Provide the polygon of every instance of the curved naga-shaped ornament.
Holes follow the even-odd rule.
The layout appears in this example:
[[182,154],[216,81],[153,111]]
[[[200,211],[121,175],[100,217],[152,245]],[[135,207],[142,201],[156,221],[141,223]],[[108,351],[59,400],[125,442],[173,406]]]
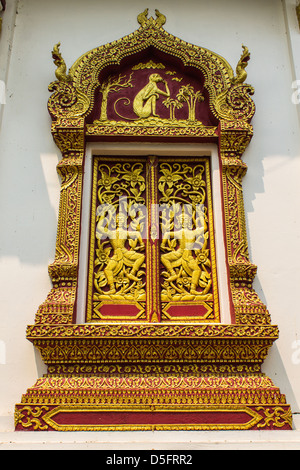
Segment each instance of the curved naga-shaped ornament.
[[76,89],[72,83],[64,82],[60,82],[56,81],[51,83],[48,88],[50,92],[54,92],[49,99],[48,104],[49,113],[51,114],[52,118],[56,119],[61,117],[70,118],[74,118],[82,116],[89,108],[89,100],[87,96],[83,93]]
[[52,57],[57,68],[55,74],[57,81],[51,83],[48,88],[50,92],[54,92],[48,102],[48,108],[50,113],[53,118],[64,117],[78,117],[85,113],[89,107],[89,100],[85,94],[76,89],[73,83],[72,73],[67,75],[67,69],[66,64],[60,52],[60,43],[57,43],[53,48],[52,53]]
[[239,61],[236,68],[236,75],[231,82],[235,85],[236,84],[244,83],[247,77],[247,73],[245,69],[247,66],[250,59],[250,54],[248,48],[242,44],[243,52]]
[[147,7],[143,12],[138,15],[137,19],[138,23],[142,26],[147,22],[149,9]]
[[247,73],[245,70],[250,59],[250,54],[248,48],[243,45],[243,52],[236,68],[236,75],[231,80],[232,86],[220,93],[216,98],[214,102],[214,107],[219,118],[226,120],[243,120],[250,121],[255,112],[255,106],[250,96],[254,94],[254,87],[244,83],[247,77]]
[[63,117],[74,118],[86,116],[94,104],[95,92],[99,84],[99,76],[106,67],[119,66],[124,59],[124,50],[128,57],[151,46],[180,60],[185,67],[192,67],[201,71],[204,77],[204,87],[209,95],[209,105],[212,112],[218,120],[245,120],[249,122],[253,116],[255,109],[254,104],[250,96],[255,92],[252,87],[244,83],[247,76],[246,70],[250,57],[249,49],[243,45],[243,52],[237,65],[235,76],[231,67],[225,59],[206,49],[190,44],[175,37],[165,31],[162,27],[166,21],[166,16],[155,9],[156,19],[148,18],[148,8],[138,15],[137,20],[141,27],[132,34],[112,43],[94,49],[81,56],[70,69],[68,75],[66,66],[59,49],[60,43],[55,45],[52,52],[52,56],[57,67],[55,72],[57,81],[50,84],[49,90],[54,92],[49,101],[49,112],[55,118]]
[[[147,7],[145,10],[138,15],[137,20],[140,25],[143,26],[147,23],[148,19],[148,14],[149,10]],[[155,9],[155,13],[157,18],[156,21],[157,25],[161,27],[166,23],[166,16],[161,13],[158,9]]]
[[155,9],[156,17],[157,17],[156,22],[159,26],[163,26],[164,25],[166,21],[166,16],[161,13],[160,13],[158,9]]
[[57,43],[53,48],[52,53],[52,57],[54,61],[54,63],[57,67],[55,74],[58,81],[59,81],[65,82],[73,80],[71,76],[66,74],[67,68],[64,59],[63,59],[59,49],[60,47],[60,43]]

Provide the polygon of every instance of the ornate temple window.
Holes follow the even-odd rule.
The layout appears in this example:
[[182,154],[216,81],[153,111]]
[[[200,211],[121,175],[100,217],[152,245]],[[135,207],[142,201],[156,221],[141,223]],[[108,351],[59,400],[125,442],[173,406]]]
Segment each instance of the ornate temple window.
[[63,156],[57,168],[62,180],[55,261],[48,268],[54,286],[38,310],[34,325],[28,326],[27,337],[40,351],[49,371],[31,387],[16,406],[16,430],[114,430],[291,429],[291,411],[279,389],[261,371],[261,366],[278,334],[277,326],[272,325],[269,312],[252,287],[257,268],[249,259],[243,200],[242,179],[247,169],[242,156],[254,133],[250,123],[255,111],[252,87],[245,83],[250,53],[245,46],[235,74],[225,59],[206,49],[186,43],[164,31],[165,16],[157,11],[155,20],[145,10],[138,18],[140,29],[126,37],[88,52],[78,59],[68,72],[57,44],[52,51],[57,80],[50,85],[49,111],[52,118],[52,135]]

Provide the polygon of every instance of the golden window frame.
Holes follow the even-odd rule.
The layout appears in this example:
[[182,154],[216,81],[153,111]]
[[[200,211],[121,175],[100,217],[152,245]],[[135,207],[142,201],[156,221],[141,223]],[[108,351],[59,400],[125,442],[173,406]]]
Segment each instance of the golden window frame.
[[[49,372],[31,387],[16,406],[16,430],[119,430],[290,429],[292,425],[291,411],[279,389],[260,370],[272,344],[278,337],[278,327],[272,324],[266,307],[252,287],[257,268],[249,258],[243,198],[242,180],[248,168],[241,158],[253,135],[251,123],[255,108],[252,98],[254,91],[246,82],[246,68],[251,54],[245,46],[235,74],[227,61],[212,51],[187,43],[164,30],[165,16],[156,11],[157,18],[148,18],[147,10],[137,17],[141,26],[134,33],[82,55],[68,71],[57,44],[52,53],[56,69],[56,81],[48,86],[51,93],[48,106],[52,121],[52,135],[63,156],[57,168],[61,180],[61,187],[55,261],[48,267],[53,287],[37,312],[34,325],[27,326],[27,337],[40,351]],[[214,323],[172,325],[156,323],[126,324],[76,324],[76,300],[77,296],[82,198],[83,168],[87,142],[108,140],[133,141],[141,138],[156,142],[163,138],[172,142],[185,138],[190,143],[215,143],[218,147],[221,179],[226,257],[229,276],[224,282],[228,282],[231,300],[231,324]],[[116,70],[128,57],[141,56],[150,49],[173,58],[185,68],[200,70],[203,75],[211,112],[219,122],[217,126],[190,126],[175,128],[171,125],[142,127],[134,123],[122,127],[110,122],[87,124],[86,117],[93,109],[95,92],[102,71],[109,67]],[[92,419],[99,412],[104,425]],[[130,417],[123,423],[122,409]],[[192,377],[194,386],[187,385]]]

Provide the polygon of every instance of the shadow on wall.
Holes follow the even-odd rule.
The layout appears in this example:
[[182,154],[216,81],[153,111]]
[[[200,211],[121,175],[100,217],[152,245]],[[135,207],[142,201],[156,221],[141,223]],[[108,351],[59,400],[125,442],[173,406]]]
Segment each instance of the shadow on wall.
[[264,373],[273,380],[275,385],[280,386],[280,392],[286,396],[287,403],[289,403],[291,407],[293,413],[299,413],[299,404],[295,395],[291,384],[286,371],[286,367],[283,362],[277,345],[275,342],[272,346],[267,357],[264,362],[262,366],[262,372]]
[[41,355],[38,349],[34,347],[35,362],[36,366],[37,373],[37,377],[43,377],[43,375],[47,373],[47,367],[44,363],[42,359]]
[[[290,334],[290,330],[287,326],[281,308],[281,302],[280,297],[289,298],[289,293],[285,288],[294,296],[292,285],[288,283],[285,277],[287,273],[291,276],[297,263],[295,250],[293,259],[290,257],[295,241],[291,235],[296,226],[295,222],[297,217],[295,211],[286,209],[291,208],[295,200],[292,196],[295,192],[297,182],[296,177],[296,159],[300,157],[288,147],[293,144],[289,141],[288,133],[281,139],[284,130],[275,128],[281,121],[270,123],[263,122],[259,109],[253,120],[254,136],[242,159],[248,165],[248,170],[243,182],[244,201],[250,261],[258,265],[258,271],[253,284],[253,288],[270,312],[272,324],[279,324],[279,340],[272,346],[264,363],[262,369],[265,374],[271,378],[284,394],[294,413],[299,413],[299,403],[294,393],[295,387],[295,377],[300,374],[297,370],[294,377],[290,372],[291,366],[287,367],[289,352],[284,346],[287,341],[285,337]],[[278,255],[285,244],[289,245],[283,257]],[[256,252],[259,258],[265,260],[266,265],[261,265],[257,259]],[[282,346],[285,357],[281,356],[280,350]],[[260,233],[262,242],[259,246]],[[252,237],[255,242],[251,243]],[[275,307],[275,316],[273,311]],[[291,348],[291,357],[293,352]]]

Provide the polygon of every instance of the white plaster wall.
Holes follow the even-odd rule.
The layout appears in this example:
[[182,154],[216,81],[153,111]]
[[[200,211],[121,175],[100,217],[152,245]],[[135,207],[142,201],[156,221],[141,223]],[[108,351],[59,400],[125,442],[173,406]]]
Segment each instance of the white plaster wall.
[[[251,260],[259,267],[254,287],[271,312],[272,323],[280,325],[280,338],[272,348],[264,367],[265,371],[285,393],[294,413],[296,428],[300,402],[300,332],[299,300],[300,222],[297,209],[300,198],[300,140],[298,106],[292,102],[292,83],[300,74],[299,49],[300,33],[294,12],[295,2],[275,0],[213,0],[134,0],[107,2],[103,0],[12,0],[4,17],[3,30],[0,40],[0,79],[6,83],[6,99],[0,124],[0,363],[0,432],[0,442],[17,442],[23,446],[44,441],[54,446],[61,442],[85,442],[89,437],[49,434],[38,437],[20,435],[12,437],[14,405],[43,372],[44,368],[38,355],[25,337],[26,326],[33,323],[36,310],[45,299],[51,287],[46,267],[54,258],[59,192],[59,182],[55,168],[60,156],[50,133],[50,118],[47,111],[48,84],[55,79],[51,53],[53,45],[60,41],[62,54],[69,67],[81,54],[99,45],[115,40],[137,29],[136,15],[149,6],[151,16],[157,7],[167,16],[166,30],[187,41],[210,49],[225,57],[234,68],[239,59],[242,44],[246,44],[251,52],[247,81],[256,88],[254,98],[257,108],[253,122],[255,135],[243,158],[250,168],[244,180],[245,207]],[[179,446],[205,447],[205,442],[226,443],[256,442],[260,445],[280,441],[283,446],[300,445],[299,432],[295,430],[293,434],[269,433],[223,433],[219,434],[195,433],[144,433],[108,434],[93,438],[104,443],[117,442],[120,446],[135,442],[140,446]]]

